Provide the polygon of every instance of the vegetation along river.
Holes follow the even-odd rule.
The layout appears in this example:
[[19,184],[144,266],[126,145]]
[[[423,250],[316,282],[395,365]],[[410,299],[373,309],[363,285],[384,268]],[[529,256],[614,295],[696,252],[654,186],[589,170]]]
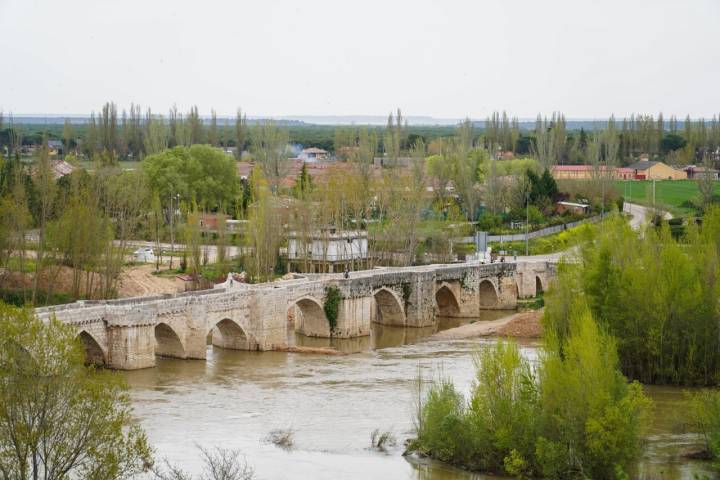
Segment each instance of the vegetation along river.
[[[159,359],[157,368],[126,372],[136,413],[160,455],[190,471],[199,471],[201,463],[197,446],[239,449],[254,468],[258,479],[384,479],[465,480],[486,478],[435,462],[402,456],[404,440],[412,435],[418,372],[426,379],[439,375],[447,376],[466,391],[471,387],[474,371],[472,353],[498,340],[489,338],[443,341],[421,341],[436,330],[456,326],[458,319],[442,319],[437,328],[415,329],[375,326],[370,337],[351,340],[333,340],[331,345],[350,354],[342,356],[272,352],[257,353],[209,348],[207,361]],[[655,403],[655,411],[644,454],[633,477],[645,479],[693,479],[695,474],[713,476],[707,465],[681,456],[698,445],[699,436],[678,431],[677,426],[681,422],[683,390],[670,387],[650,387],[645,390]],[[382,453],[369,449],[371,432],[377,429],[393,431],[398,444]],[[294,445],[289,451],[266,441],[269,431],[287,428],[294,430]],[[297,345],[328,346],[332,341],[296,336]],[[522,353],[532,359],[537,357],[538,342],[521,342]],[[497,319],[498,313],[489,312],[479,321]]]

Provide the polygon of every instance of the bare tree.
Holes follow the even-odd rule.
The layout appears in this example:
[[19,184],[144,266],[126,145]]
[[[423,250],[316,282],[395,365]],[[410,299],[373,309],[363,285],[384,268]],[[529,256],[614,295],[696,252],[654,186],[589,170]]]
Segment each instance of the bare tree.
[[254,477],[254,470],[241,455],[239,451],[217,447],[211,450],[199,447],[204,465],[203,472],[197,477],[187,474],[178,467],[173,465],[166,460],[164,466],[158,466],[153,469],[156,480],[252,480]]

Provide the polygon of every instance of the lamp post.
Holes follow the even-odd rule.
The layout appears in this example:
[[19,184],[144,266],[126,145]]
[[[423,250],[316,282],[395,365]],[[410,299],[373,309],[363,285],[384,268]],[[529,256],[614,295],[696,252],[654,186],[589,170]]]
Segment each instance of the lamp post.
[[170,220],[171,250],[169,268],[172,269],[173,267],[173,259],[175,242],[174,233],[174,218],[176,209],[173,206],[173,199],[179,202],[180,194],[175,194],[170,196]]

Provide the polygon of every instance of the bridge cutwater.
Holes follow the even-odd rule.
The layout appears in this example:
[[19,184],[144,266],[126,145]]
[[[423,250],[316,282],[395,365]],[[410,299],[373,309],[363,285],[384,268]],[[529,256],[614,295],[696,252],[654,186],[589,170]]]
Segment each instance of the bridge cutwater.
[[[476,317],[482,309],[511,309],[516,307],[518,298],[534,297],[555,276],[556,265],[551,262],[528,262],[487,264],[473,263],[387,268],[351,272],[348,279],[341,274],[297,274],[295,279],[259,284],[240,283],[231,279],[209,290],[112,300],[86,300],[64,305],[35,309],[38,317],[47,321],[54,316],[63,323],[74,326],[86,349],[88,361],[111,368],[128,370],[154,367],[156,355],[185,359],[205,359],[209,336],[213,345],[221,348],[264,351],[287,347],[288,328],[308,336],[347,338],[369,335],[372,322],[395,326],[422,327],[433,325],[437,316],[458,317]],[[335,328],[332,332],[323,307],[330,287],[337,287],[341,298]]]

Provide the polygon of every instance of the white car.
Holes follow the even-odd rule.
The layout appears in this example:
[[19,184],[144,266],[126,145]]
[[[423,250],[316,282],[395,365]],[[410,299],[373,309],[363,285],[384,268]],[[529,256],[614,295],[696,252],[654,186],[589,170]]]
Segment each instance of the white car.
[[142,247],[133,252],[134,261],[142,263],[152,263],[156,261],[156,258],[153,251],[152,247]]

